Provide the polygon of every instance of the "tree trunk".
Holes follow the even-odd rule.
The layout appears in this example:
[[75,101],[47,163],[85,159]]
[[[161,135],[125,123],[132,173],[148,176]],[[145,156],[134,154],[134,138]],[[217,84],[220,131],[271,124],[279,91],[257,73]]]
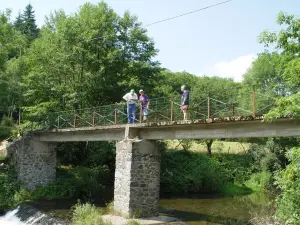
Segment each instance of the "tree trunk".
[[207,152],[210,157],[212,155],[211,151],[211,147],[213,142],[213,139],[210,139],[210,140],[206,142],[207,148]]

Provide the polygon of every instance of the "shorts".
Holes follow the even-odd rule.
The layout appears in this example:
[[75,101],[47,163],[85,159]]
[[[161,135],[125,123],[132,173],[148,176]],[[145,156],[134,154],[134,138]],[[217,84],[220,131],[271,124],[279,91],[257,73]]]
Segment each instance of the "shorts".
[[182,111],[185,110],[187,110],[189,106],[188,105],[184,105],[180,107]]

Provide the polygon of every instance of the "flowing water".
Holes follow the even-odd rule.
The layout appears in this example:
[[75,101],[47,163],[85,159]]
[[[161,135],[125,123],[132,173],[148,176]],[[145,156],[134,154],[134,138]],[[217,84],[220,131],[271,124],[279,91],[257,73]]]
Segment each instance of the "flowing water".
[[[182,219],[189,225],[246,225],[253,215],[267,209],[271,199],[268,195],[261,193],[256,193],[246,196],[225,197],[215,196],[204,196],[189,198],[177,198],[161,199],[160,204],[162,209],[162,213]],[[9,212],[0,218],[0,225],[27,225],[31,224],[52,225],[52,224],[59,225],[69,224],[72,215],[71,208],[77,201],[61,201],[40,201],[35,203],[23,205]],[[98,207],[103,207],[104,203],[102,202]]]
[[229,225],[244,225],[248,224],[250,219],[255,215],[260,213],[263,211],[268,211],[270,206],[271,198],[269,195],[262,193],[255,193],[248,195],[244,196],[226,197],[210,196],[193,198],[179,198],[163,199],[160,203],[162,208],[166,208],[165,212],[183,220],[189,225],[218,225],[222,224]]

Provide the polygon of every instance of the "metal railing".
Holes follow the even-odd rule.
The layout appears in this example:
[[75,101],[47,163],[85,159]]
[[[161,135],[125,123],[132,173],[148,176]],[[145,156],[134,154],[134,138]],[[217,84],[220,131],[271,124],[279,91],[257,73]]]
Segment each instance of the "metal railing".
[[[243,98],[243,100],[226,102],[217,99],[212,96],[209,96],[196,102],[191,99],[188,111],[190,120],[200,120],[230,117],[240,117],[244,116],[249,118],[262,115],[268,112],[273,106],[275,102],[274,98],[265,95],[261,93],[256,93],[252,91],[247,98]],[[57,129],[76,128],[127,124],[127,105],[124,103],[117,103],[115,104],[102,106],[77,110],[71,111],[64,111],[52,113],[49,114],[44,122],[45,129]],[[176,96],[174,97],[167,97],[150,99],[149,113],[146,122],[155,122],[176,121],[183,120],[183,115],[180,108],[180,96]],[[142,108],[141,104],[138,101],[136,113],[136,123],[140,123],[144,122]]]

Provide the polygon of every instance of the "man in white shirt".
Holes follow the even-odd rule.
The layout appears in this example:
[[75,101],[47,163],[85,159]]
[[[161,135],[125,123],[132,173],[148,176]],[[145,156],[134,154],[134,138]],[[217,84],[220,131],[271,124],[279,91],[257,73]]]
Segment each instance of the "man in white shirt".
[[135,123],[136,121],[136,104],[138,100],[138,97],[134,90],[132,89],[130,92],[123,96],[123,98],[127,103],[127,111],[128,123]]

